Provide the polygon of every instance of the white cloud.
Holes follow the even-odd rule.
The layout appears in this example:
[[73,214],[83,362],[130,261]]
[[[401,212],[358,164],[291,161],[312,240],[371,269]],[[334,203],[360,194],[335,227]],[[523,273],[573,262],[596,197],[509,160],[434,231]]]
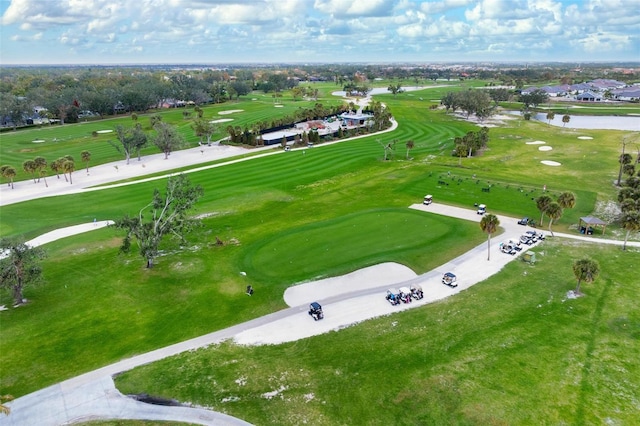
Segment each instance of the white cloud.
[[340,18],[358,16],[362,17],[373,16],[390,16],[398,0],[367,0],[363,1],[343,0],[315,0],[314,4],[314,8],[319,11]]

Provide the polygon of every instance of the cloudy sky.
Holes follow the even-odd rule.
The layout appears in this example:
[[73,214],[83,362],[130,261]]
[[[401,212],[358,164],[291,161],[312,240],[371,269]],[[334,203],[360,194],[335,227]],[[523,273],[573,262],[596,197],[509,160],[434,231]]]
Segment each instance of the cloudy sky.
[[279,62],[299,63],[332,62],[455,62],[480,61],[640,61],[640,0],[0,0],[0,64],[232,63]]

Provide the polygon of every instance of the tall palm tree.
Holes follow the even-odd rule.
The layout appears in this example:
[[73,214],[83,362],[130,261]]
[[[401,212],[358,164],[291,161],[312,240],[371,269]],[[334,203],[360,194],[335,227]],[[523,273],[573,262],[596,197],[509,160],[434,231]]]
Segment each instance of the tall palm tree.
[[538,209],[541,213],[540,225],[542,226],[543,224],[543,220],[545,212],[547,207],[553,200],[547,195],[542,195],[536,199],[536,205]]
[[[34,161],[35,168],[38,175],[38,183],[39,181],[41,176],[43,176],[43,171],[46,167],[47,166],[47,162],[45,158],[40,156],[36,157],[35,157],[33,161]],[[45,180],[45,185],[46,183],[46,178]]]
[[415,144],[413,140],[408,140],[406,143],[407,152],[406,153],[406,159],[409,159],[409,154],[410,150],[414,148]]
[[600,269],[599,263],[595,260],[587,258],[585,258],[578,260],[574,261],[573,265],[573,269],[574,275],[577,280],[577,285],[575,293],[580,293],[580,286],[582,281],[589,283],[594,281],[597,277],[599,275]]
[[560,194],[557,201],[560,206],[564,209],[568,208],[572,208],[575,206],[576,202],[576,198],[574,193],[567,191]]
[[13,181],[17,173],[15,168],[11,166],[2,166],[1,171],[2,169],[2,176],[8,179],[9,181],[9,185],[12,189],[14,188]]
[[85,150],[81,152],[81,159],[86,165],[86,171],[88,175],[89,173],[89,163],[91,158],[91,154],[90,152]]
[[547,121],[548,119],[548,125],[555,117],[555,113],[553,111],[549,111],[546,116]]
[[26,172],[31,174],[33,179],[34,183],[36,183],[35,175],[36,169],[36,165],[34,161],[32,160],[27,160],[23,162],[23,170]]
[[549,230],[552,236],[554,236],[552,229],[551,229],[553,222],[561,217],[563,213],[562,207],[557,202],[552,202],[546,208],[545,212],[549,218]]
[[562,119],[563,125],[564,128],[568,122],[569,124],[570,118],[571,117],[567,114],[565,114]]
[[495,233],[500,223],[498,217],[492,214],[487,214],[482,217],[480,222],[480,226],[483,232],[488,233],[488,255],[487,260],[490,260],[490,250],[491,234]]
[[[68,173],[69,177],[69,181],[71,185],[72,183],[72,173],[75,169],[75,164],[73,159],[68,156],[66,157],[65,157],[63,162],[61,166],[62,168],[63,173]],[[66,174],[65,177],[66,179]]]
[[630,211],[625,213],[622,219],[622,227],[626,230],[624,242],[623,246],[623,250],[626,250],[626,246],[628,239],[629,235],[633,232],[640,231],[640,212],[636,211]]
[[61,170],[62,159],[58,159],[53,161],[52,162],[50,165],[51,170],[55,172],[58,179],[59,179],[59,173]]

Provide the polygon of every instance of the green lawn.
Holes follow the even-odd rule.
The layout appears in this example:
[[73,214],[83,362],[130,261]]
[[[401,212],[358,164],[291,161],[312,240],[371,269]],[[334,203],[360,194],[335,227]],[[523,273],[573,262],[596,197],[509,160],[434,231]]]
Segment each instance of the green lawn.
[[[576,207],[566,212],[554,229],[572,232],[578,217],[592,213],[597,202],[614,198],[618,153],[624,132],[549,128],[546,124],[515,120],[490,131],[489,149],[479,158],[452,158],[453,139],[477,127],[429,107],[444,89],[438,89],[381,96],[400,124],[396,132],[262,158],[190,174],[191,181],[204,187],[204,196],[193,213],[206,215],[202,227],[189,236],[187,248],[167,240],[153,270],[146,270],[141,256],[118,254],[121,235],[113,229],[103,229],[48,244],[44,272],[46,283],[25,292],[29,305],[0,312],[0,393],[18,396],[121,359],[203,334],[284,308],[282,293],[292,283],[322,276],[333,276],[384,261],[397,261],[422,274],[485,240],[477,224],[426,215],[406,209],[430,192],[437,201],[473,208],[474,203],[487,203],[491,212],[540,218],[533,200],[545,184],[552,196],[569,189],[578,195]],[[205,356],[246,356],[270,370],[271,356],[296,360],[307,374],[299,383],[319,383],[313,401],[287,411],[265,407],[255,394],[239,401],[242,417],[258,423],[301,423],[305,418],[325,424],[354,424],[346,419],[371,418],[372,425],[413,412],[407,423],[488,423],[508,424],[533,422],[536,412],[528,419],[525,400],[538,407],[564,395],[547,390],[547,380],[580,377],[572,368],[585,360],[550,366],[548,374],[536,379],[534,372],[561,360],[570,348],[587,355],[582,330],[592,323],[600,292],[567,304],[558,302],[572,285],[571,260],[588,252],[603,264],[603,276],[593,289],[610,288],[603,283],[628,283],[629,265],[637,264],[637,252],[579,245],[546,243],[544,260],[530,270],[516,263],[487,283],[439,304],[367,323],[374,331],[356,328],[287,345],[247,350],[226,345]],[[2,207],[0,234],[33,237],[59,227],[135,214],[165,182],[161,180],[114,189],[31,201]],[[602,392],[586,381],[581,415],[577,409],[579,392],[573,388],[565,410],[554,406],[540,416],[550,424],[573,418],[577,424],[593,423],[590,405]],[[531,322],[551,294],[559,316],[549,324]],[[621,333],[612,350],[638,354],[638,336]],[[637,322],[632,310],[622,297],[611,299],[610,310]],[[159,389],[179,399],[191,391],[200,400],[199,380],[193,380],[194,389]],[[384,163],[380,143],[397,140],[394,158]],[[513,361],[490,342],[520,347]],[[257,115],[250,102],[217,106],[220,110],[241,109]],[[543,140],[554,149],[545,153],[525,141]],[[558,357],[555,361],[536,351],[536,342]],[[637,283],[615,288],[631,298]],[[252,283],[260,297],[246,298],[244,288]],[[212,400],[202,404],[219,407],[221,393],[209,393]],[[637,376],[636,356],[629,361],[629,377]],[[561,162],[560,168],[541,165],[543,158]],[[1,291],[0,304],[11,304],[9,294]],[[231,380],[238,370],[216,371]],[[370,404],[385,407],[366,417]],[[304,412],[304,417],[284,418],[287,412]],[[560,338],[542,333],[557,326]],[[406,140],[414,140],[415,148],[406,153]],[[352,405],[341,419],[343,400]],[[631,380],[623,389],[636,389],[638,382]],[[530,388],[541,394],[520,397]],[[390,327],[394,319],[408,327]],[[623,401],[620,410],[624,413],[631,405]],[[612,317],[620,330],[628,326]],[[336,365],[325,363],[335,358],[344,362]],[[199,370],[189,362],[189,374]],[[217,247],[216,236],[226,243]],[[250,392],[261,392],[262,383]]]

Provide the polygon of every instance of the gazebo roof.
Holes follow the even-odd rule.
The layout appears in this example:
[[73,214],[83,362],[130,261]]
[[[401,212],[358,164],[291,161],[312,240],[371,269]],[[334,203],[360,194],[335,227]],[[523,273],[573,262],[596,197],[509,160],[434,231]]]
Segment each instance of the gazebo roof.
[[596,217],[589,216],[587,217],[580,217],[581,221],[589,225],[606,225],[607,223]]

